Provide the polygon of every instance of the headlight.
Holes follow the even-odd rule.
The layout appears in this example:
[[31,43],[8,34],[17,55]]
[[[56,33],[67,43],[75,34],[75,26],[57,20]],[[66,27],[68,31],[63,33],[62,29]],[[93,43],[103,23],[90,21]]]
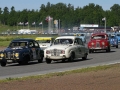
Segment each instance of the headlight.
[[105,45],[105,42],[102,42],[102,45]]
[[15,56],[18,57],[19,55],[19,53],[15,53]]
[[46,50],[46,54],[50,54],[50,51],[48,50]]
[[61,54],[65,54],[65,51],[63,50],[61,50]]
[[4,57],[4,54],[2,52],[0,55],[2,57]]
[[94,45],[93,41],[91,44],[92,45]]

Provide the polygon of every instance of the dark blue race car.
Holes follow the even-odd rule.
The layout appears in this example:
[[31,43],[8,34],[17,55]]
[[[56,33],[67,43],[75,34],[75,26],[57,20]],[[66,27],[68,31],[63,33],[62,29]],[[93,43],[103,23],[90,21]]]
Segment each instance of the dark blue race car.
[[118,48],[118,39],[116,35],[110,35],[109,38],[110,44],[113,48],[114,47]]

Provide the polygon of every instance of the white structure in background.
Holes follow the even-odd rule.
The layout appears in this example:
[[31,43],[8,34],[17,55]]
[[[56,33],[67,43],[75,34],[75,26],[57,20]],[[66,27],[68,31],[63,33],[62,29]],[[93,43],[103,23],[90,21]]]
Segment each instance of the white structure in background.
[[39,32],[36,30],[24,29],[20,29],[22,30],[17,30],[18,32],[18,34],[37,34]]
[[99,25],[97,24],[80,24],[80,27],[99,27]]

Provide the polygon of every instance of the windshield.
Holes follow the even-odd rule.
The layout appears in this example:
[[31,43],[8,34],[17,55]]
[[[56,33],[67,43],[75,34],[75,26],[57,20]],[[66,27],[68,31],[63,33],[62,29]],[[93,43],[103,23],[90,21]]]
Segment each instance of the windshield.
[[120,34],[117,34],[117,36],[120,36]]
[[105,35],[95,35],[97,36],[92,36],[92,39],[105,39]]
[[13,48],[16,47],[26,47],[27,46],[27,42],[14,42],[10,43],[9,47]]
[[73,40],[71,39],[57,39],[54,41],[54,45],[61,44],[72,44],[73,42]]
[[110,36],[110,38],[115,38],[115,36]]

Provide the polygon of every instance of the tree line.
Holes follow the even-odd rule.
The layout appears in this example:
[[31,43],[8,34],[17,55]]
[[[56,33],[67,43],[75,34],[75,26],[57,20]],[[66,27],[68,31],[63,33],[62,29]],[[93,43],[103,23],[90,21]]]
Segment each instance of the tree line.
[[96,6],[94,3],[90,3],[87,5],[83,7],[79,7],[79,5],[76,9],[72,4],[67,4],[69,5],[62,3],[52,4],[49,2],[48,1],[47,5],[41,4],[39,9],[36,10],[32,9],[33,10],[25,9],[21,10],[23,11],[16,11],[14,6],[13,5],[9,11],[9,9],[8,7],[0,8],[0,23],[6,25],[13,26],[17,26],[19,22],[25,22],[23,23],[29,22],[30,27],[31,26],[34,24],[32,24],[34,21],[37,27],[41,21],[44,25],[44,27],[47,27],[48,23],[45,19],[46,19],[47,16],[51,16],[54,20],[59,20],[60,18],[61,27],[59,28],[70,28],[76,26],[80,26],[80,24],[98,24],[100,26],[104,26],[104,21],[102,21],[102,18],[106,17],[106,25],[109,26],[120,26],[120,6],[119,4],[115,4],[109,8],[111,9],[109,10],[103,10],[102,6],[96,4]]

